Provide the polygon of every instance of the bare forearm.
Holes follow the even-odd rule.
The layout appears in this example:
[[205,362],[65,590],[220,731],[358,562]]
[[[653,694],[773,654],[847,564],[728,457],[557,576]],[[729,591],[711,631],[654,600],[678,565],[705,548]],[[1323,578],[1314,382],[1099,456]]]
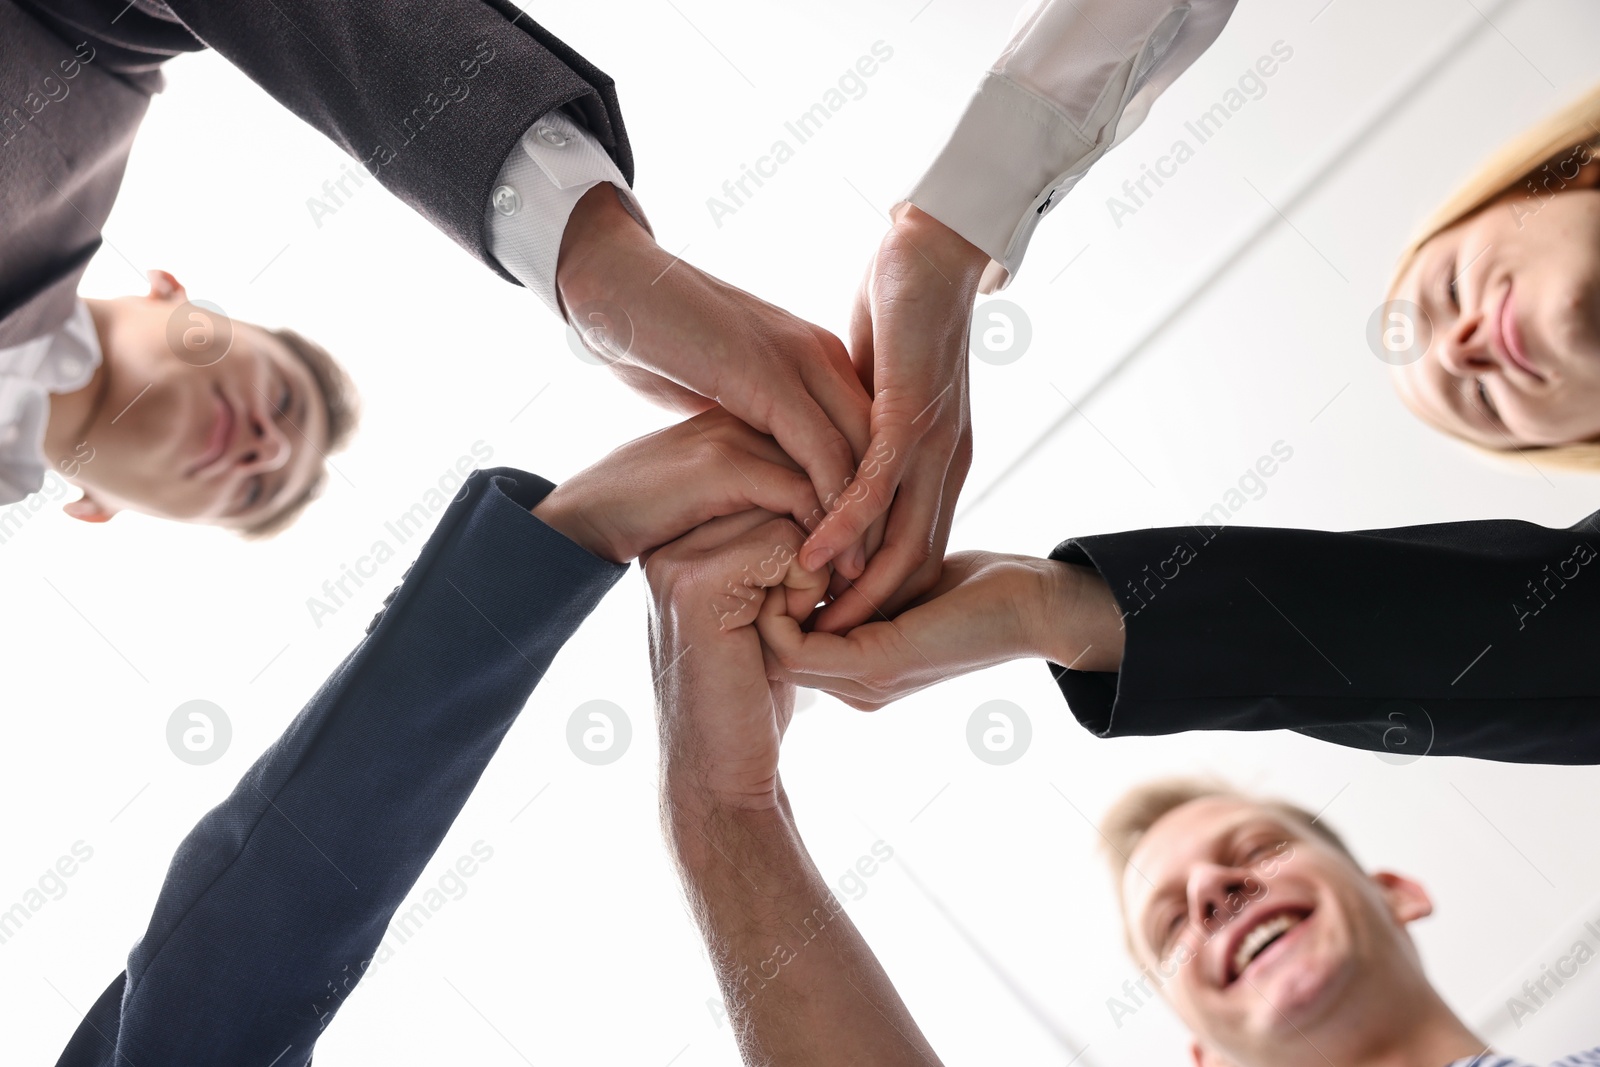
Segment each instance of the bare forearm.
[[709,803],[691,784],[671,782],[664,789],[664,821],[685,890],[706,941],[745,1063],[776,1067],[871,1065],[934,1067],[939,1063],[881,966],[806,852],[785,797],[776,808],[759,811],[734,809]]

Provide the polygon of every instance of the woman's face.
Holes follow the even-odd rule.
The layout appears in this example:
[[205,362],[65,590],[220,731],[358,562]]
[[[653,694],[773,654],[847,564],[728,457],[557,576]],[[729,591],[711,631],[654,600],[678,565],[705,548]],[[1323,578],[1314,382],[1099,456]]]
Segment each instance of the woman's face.
[[1395,384],[1406,405],[1421,418],[1443,430],[1493,449],[1566,444],[1600,438],[1600,191],[1595,188],[1600,161],[1588,165],[1559,191],[1540,199],[1519,189],[1425,242],[1393,295],[1421,309],[1427,347],[1420,359],[1394,369]]

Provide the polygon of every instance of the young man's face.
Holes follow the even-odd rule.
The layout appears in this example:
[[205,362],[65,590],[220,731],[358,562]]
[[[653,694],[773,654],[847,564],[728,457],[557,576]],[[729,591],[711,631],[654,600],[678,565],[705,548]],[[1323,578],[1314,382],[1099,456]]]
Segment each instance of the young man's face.
[[303,493],[320,471],[328,433],[325,401],[304,363],[279,339],[259,327],[227,319],[188,303],[181,287],[167,277],[154,285],[150,296],[121,298],[95,307],[108,377],[104,399],[97,404],[70,472],[71,480],[85,490],[86,498],[70,510],[80,518],[101,519],[125,507],[168,519],[240,528],[254,526]]
[[1432,911],[1422,887],[1392,874],[1366,875],[1344,854],[1289,814],[1236,797],[1209,797],[1187,803],[1161,817],[1138,842],[1123,880],[1122,899],[1137,960],[1160,979],[1163,994],[1195,1035],[1196,1064],[1285,1065],[1353,1062],[1366,1034],[1382,1034],[1389,1018],[1401,1020],[1428,988],[1405,924]]

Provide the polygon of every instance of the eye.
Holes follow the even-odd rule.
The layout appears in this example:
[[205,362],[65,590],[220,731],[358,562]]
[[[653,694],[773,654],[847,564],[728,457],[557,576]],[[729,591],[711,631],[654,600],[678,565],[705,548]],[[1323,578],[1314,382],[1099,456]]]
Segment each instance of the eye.
[[288,411],[294,395],[291,387],[286,380],[283,384],[276,404],[279,414],[287,416]]
[[1460,306],[1458,288],[1457,261],[1453,259],[1448,270],[1446,288],[1446,294],[1451,307],[1459,310]]
[[1187,912],[1181,909],[1175,910],[1157,930],[1156,946],[1158,956],[1165,958],[1172,951],[1175,940],[1187,921]]
[[1479,378],[1474,380],[1477,396],[1486,414],[1492,419],[1498,420],[1498,412],[1487,390],[1484,378]]
[[264,490],[264,480],[261,475],[251,476],[247,484],[247,488],[239,509],[241,511],[246,511],[259,502]]
[[1243,853],[1239,867],[1250,867],[1266,859],[1271,854],[1277,851],[1284,843],[1282,838],[1264,838],[1247,846]]

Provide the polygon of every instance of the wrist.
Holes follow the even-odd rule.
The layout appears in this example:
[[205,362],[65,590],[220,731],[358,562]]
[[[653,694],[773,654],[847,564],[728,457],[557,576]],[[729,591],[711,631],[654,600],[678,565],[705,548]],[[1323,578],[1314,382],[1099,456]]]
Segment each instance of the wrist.
[[1074,670],[1112,672],[1120,670],[1125,636],[1122,614],[1108,585],[1095,568],[1052,560],[1042,560],[1037,583],[1031,602],[1037,613],[1030,629],[1036,641],[1035,655]]
[[773,792],[768,802],[753,804],[746,798],[731,799],[724,796],[698,775],[674,766],[669,762],[663,769],[661,784],[661,814],[663,827],[683,862],[693,865],[699,861],[726,863],[713,844],[722,835],[718,831],[737,830],[744,834],[759,836],[776,832],[787,823],[787,803],[780,788]]
[[951,280],[968,284],[975,294],[979,279],[990,261],[989,255],[935,217],[906,200],[890,211],[894,228]]
[[532,514],[553,529],[597,557],[615,563],[628,563],[634,558],[634,553],[608,532],[604,523],[597,521],[601,512],[592,502],[587,503],[583,500],[581,476],[557,486],[532,509]]
[[617,276],[619,264],[647,249],[656,249],[654,240],[622,203],[615,187],[608,182],[601,182],[588,190],[573,208],[562,234],[556,272],[556,286],[565,308],[607,297]]

